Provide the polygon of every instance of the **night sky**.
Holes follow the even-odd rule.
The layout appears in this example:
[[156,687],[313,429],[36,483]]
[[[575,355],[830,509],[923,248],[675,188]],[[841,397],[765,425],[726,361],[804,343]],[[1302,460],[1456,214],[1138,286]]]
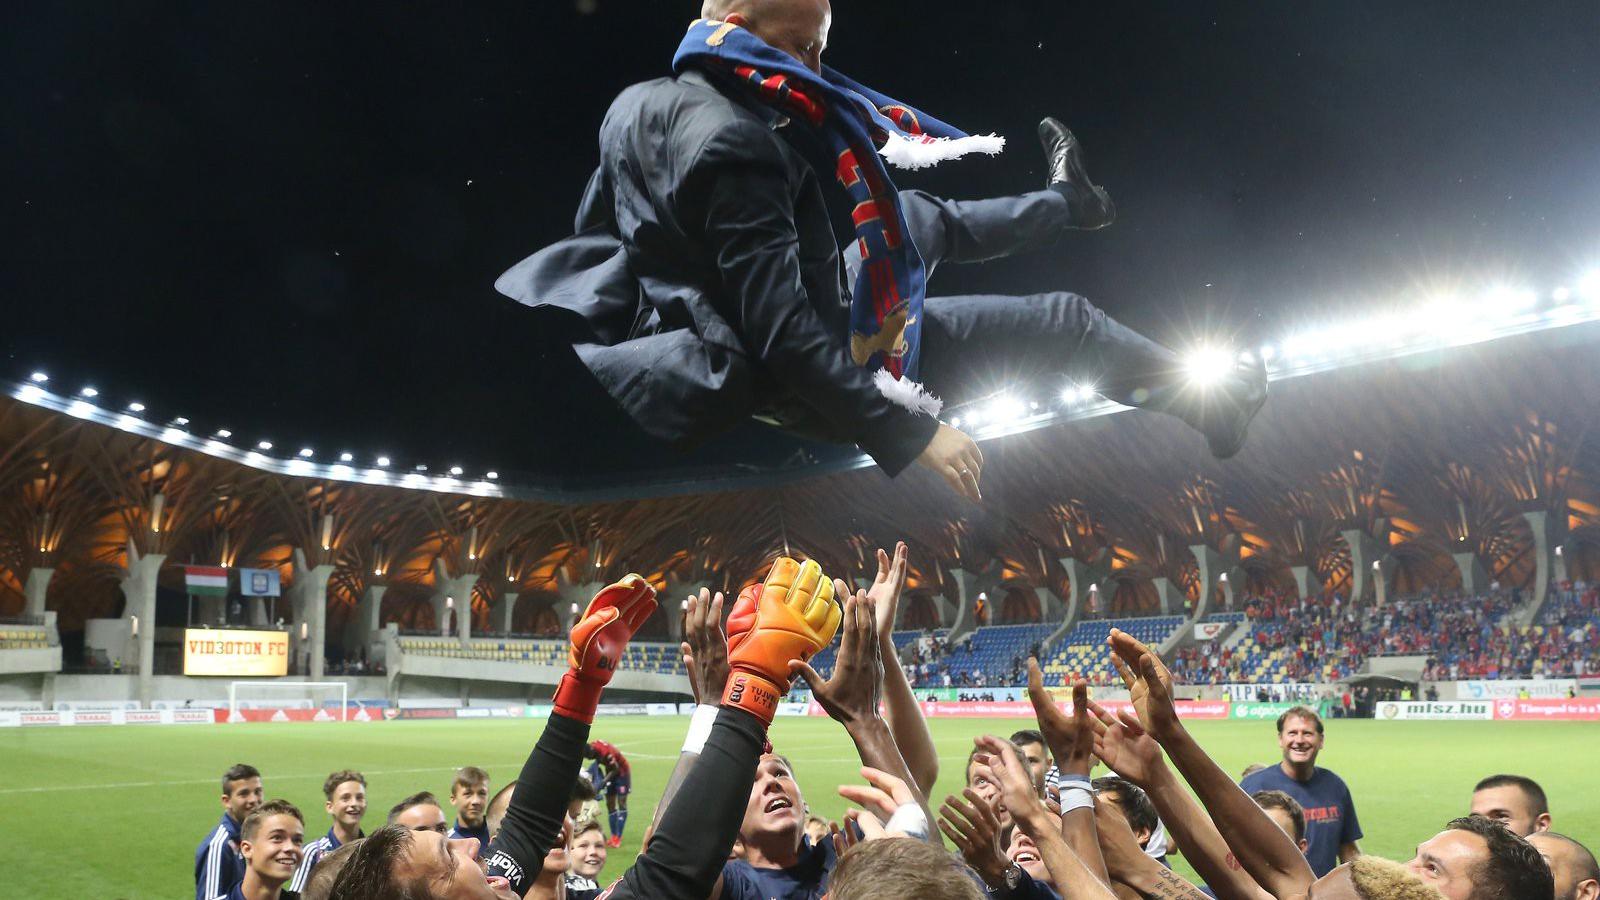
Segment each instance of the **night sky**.
[[[611,98],[627,84],[662,75],[696,3],[668,0],[528,0],[518,3],[206,2],[6,3],[0,14],[0,145],[4,146],[3,375],[16,380],[43,368],[62,391],[93,382],[111,405],[142,399],[156,416],[187,415],[205,433],[226,425],[244,439],[416,461],[536,472],[567,451],[562,358],[526,313],[492,291],[493,278],[521,257],[569,233],[578,197],[596,160],[595,133]],[[1203,330],[1256,338],[1440,288],[1506,280],[1547,289],[1600,262],[1600,3],[1401,2],[1229,3],[906,2],[837,0],[828,63],[969,131],[1006,134],[1008,151],[898,178],[899,183],[962,198],[1020,192],[1043,186],[1034,125],[1044,114],[1062,117],[1086,145],[1090,171],[1117,199],[1119,223],[1029,258],[939,272],[933,293],[1076,290],[1156,337],[1176,343]]]

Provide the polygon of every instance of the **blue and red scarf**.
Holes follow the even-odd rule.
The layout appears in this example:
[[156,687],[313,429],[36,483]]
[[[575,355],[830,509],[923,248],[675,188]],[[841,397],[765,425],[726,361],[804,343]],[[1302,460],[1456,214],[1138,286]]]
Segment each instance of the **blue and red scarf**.
[[746,29],[730,23],[701,19],[692,23],[672,62],[675,73],[693,66],[746,85],[762,103],[817,131],[834,155],[835,173],[854,204],[852,216],[863,261],[851,290],[851,353],[857,364],[895,379],[917,380],[926,272],[921,256],[905,232],[897,190],[888,175],[885,158],[902,168],[918,169],[971,151],[998,153],[1004,140],[995,136],[974,137],[826,68],[819,77],[786,53],[776,50]]

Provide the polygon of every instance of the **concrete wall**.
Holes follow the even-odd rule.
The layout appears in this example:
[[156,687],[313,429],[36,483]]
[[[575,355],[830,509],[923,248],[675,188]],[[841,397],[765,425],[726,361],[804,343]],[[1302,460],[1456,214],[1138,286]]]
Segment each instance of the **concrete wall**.
[[14,649],[0,650],[0,675],[35,673],[58,672],[62,665],[62,651],[58,645],[44,648]]

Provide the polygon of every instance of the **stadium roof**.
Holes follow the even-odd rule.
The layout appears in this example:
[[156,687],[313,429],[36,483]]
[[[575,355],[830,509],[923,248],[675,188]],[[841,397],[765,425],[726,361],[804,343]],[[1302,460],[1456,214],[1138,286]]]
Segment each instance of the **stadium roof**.
[[1251,578],[1283,582],[1291,565],[1309,566],[1330,583],[1349,577],[1348,529],[1362,530],[1385,544],[1402,586],[1447,583],[1454,577],[1453,553],[1472,551],[1492,577],[1522,585],[1531,573],[1531,535],[1522,513],[1545,511],[1575,545],[1600,524],[1600,444],[1592,434],[1600,414],[1599,323],[1345,366],[1278,382],[1245,450],[1231,462],[1211,461],[1198,437],[1167,417],[1135,413],[1036,423],[1036,428],[985,442],[984,504],[968,505],[919,468],[891,481],[876,469],[852,470],[753,487],[633,500],[569,503],[428,491],[266,471],[200,452],[193,441],[171,442],[30,403],[0,399],[0,557],[6,592],[15,598],[31,566],[61,569],[51,593],[65,623],[120,609],[113,580],[130,544],[180,562],[289,566],[291,547],[338,568],[331,590],[337,604],[351,605],[369,583],[424,591],[439,560],[453,573],[478,572],[475,602],[484,607],[505,589],[531,592],[639,571],[659,581],[737,586],[778,551],[817,556],[833,573],[862,573],[874,548],[904,536],[912,545],[916,584],[933,588],[957,566],[1041,585],[1060,585],[1063,557],[1090,562],[1120,589],[1119,602],[1135,608],[1151,602],[1149,578],[1166,576],[1194,591],[1191,545],[1205,544],[1231,555]]

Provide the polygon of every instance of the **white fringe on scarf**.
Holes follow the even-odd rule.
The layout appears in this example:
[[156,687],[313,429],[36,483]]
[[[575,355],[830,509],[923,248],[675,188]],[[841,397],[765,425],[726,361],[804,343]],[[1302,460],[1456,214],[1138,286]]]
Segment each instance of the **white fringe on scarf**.
[[940,398],[926,391],[919,383],[906,379],[896,379],[888,370],[880,369],[873,373],[873,380],[876,387],[887,400],[910,411],[934,417],[938,416],[942,410],[943,402]]
[[915,170],[933,166],[944,161],[958,158],[969,153],[982,153],[993,156],[1003,151],[1006,139],[994,134],[956,138],[942,138],[918,140],[909,139],[891,131],[886,142],[880,150],[880,155],[892,165],[900,169]]

